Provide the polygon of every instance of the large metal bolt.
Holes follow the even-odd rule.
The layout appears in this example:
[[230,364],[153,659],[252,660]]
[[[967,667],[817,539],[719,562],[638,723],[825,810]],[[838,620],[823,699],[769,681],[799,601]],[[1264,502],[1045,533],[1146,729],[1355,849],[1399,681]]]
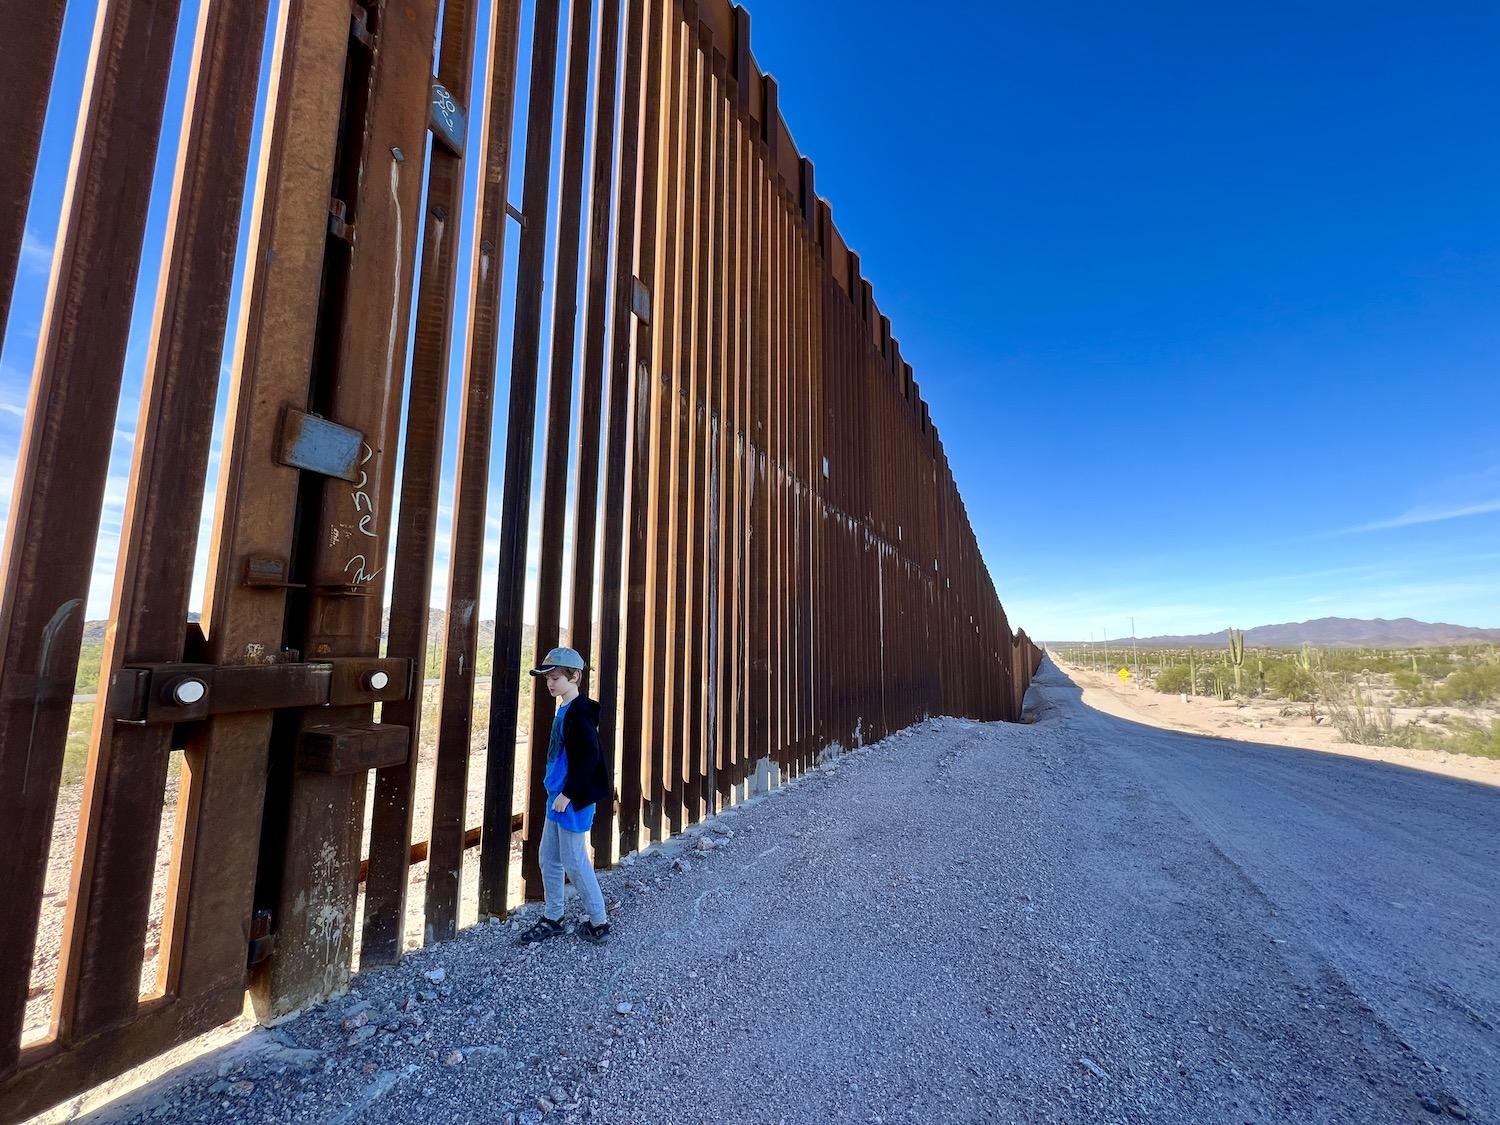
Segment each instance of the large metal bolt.
[[201,679],[186,677],[176,682],[171,686],[170,695],[173,702],[180,706],[192,706],[202,701],[207,693],[207,684]]
[[383,671],[374,671],[367,674],[364,678],[364,687],[370,691],[380,691],[388,687],[390,680],[389,674]]

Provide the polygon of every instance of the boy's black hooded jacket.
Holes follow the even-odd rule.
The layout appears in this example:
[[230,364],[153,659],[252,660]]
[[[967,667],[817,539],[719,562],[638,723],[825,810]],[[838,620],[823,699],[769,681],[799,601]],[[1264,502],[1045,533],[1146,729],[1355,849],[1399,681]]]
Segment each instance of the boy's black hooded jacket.
[[598,727],[600,708],[597,702],[580,695],[565,710],[562,736],[563,748],[567,761],[567,772],[562,791],[576,809],[613,799],[613,789],[598,736]]

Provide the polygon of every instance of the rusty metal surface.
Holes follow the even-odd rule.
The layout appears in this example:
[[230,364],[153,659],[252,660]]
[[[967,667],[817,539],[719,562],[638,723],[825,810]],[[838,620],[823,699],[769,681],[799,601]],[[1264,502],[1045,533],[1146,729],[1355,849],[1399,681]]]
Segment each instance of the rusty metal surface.
[[[0,920],[0,1074],[15,1062],[81,639],[141,249],[171,57],[176,7],[110,3],[99,12],[60,236],[48,292],[7,531],[0,630],[0,788],[6,796],[13,837],[0,864],[0,883],[13,890],[21,906]],[[81,823],[97,822],[108,768],[92,755]],[[86,834],[79,867],[86,872],[96,842]],[[72,916],[86,915],[75,876]],[[119,1018],[129,1013],[114,996],[103,1002]],[[66,1039],[70,1017],[65,1014],[60,1031]],[[70,998],[64,985],[61,1011]]]
[[3,343],[13,289],[25,238],[27,209],[33,180],[65,7],[65,0],[0,0],[0,27],[7,29],[0,45],[0,72],[6,79],[0,86],[0,137],[5,138],[5,159],[0,164],[0,343]]
[[[619,516],[604,525],[604,551],[608,557],[616,533],[623,540],[615,550],[624,554],[621,565],[624,662],[606,677],[606,662],[615,652],[600,633],[600,673],[604,686],[618,684],[618,733],[611,729],[614,715],[606,715],[599,729],[619,737],[619,853],[626,855],[639,847],[645,797],[651,792],[645,770],[649,757],[649,701],[646,624],[646,581],[649,575],[649,499],[651,495],[651,425],[660,288],[657,283],[661,133],[665,40],[660,0],[629,0],[623,119],[634,126],[622,135],[619,236],[616,241],[615,336],[610,364],[610,384],[621,389],[621,406],[630,401],[630,418],[610,419],[610,465],[614,469],[605,498],[628,498],[628,517]],[[651,289],[652,318],[632,317],[624,292],[627,272],[632,285],[638,280]],[[607,571],[603,597],[609,600],[610,589]],[[602,625],[608,629],[613,618],[606,614]]]
[[701,537],[702,509],[700,492],[702,451],[702,296],[705,288],[703,207],[711,187],[704,182],[703,61],[695,2],[685,0],[683,33],[682,154],[676,368],[675,402],[677,445],[670,503],[674,516],[670,562],[672,640],[668,655],[670,699],[662,737],[668,752],[669,792],[667,810],[672,835],[699,819],[697,808],[698,757],[701,744],[702,636],[696,614],[704,568]]
[[[550,201],[550,141],[553,129],[560,0],[538,0],[535,12],[522,199],[523,222],[519,251],[498,563],[495,649],[489,729],[490,752],[485,790],[485,824],[492,827],[510,822],[514,786],[527,558],[527,540],[531,504],[536,403],[539,372],[547,223]],[[481,851],[480,915],[506,915],[510,851],[508,845]],[[528,795],[526,840],[522,867],[528,895],[541,886],[535,855],[540,842],[542,798],[533,792]],[[438,921],[429,908],[429,920],[436,930]]]
[[[602,586],[615,592],[602,598],[599,649],[593,645],[596,552],[600,522],[599,501],[601,486],[614,504],[621,502],[613,494],[613,478],[619,474],[619,462],[611,457],[623,441],[616,442],[612,420],[625,421],[629,384],[609,382],[607,400],[605,375],[611,269],[612,179],[616,149],[615,122],[618,99],[616,76],[620,63],[620,3],[601,4],[595,65],[587,273],[577,457],[576,525],[571,570],[571,644],[595,669],[590,691],[611,716],[617,704],[615,686],[618,669],[618,520],[611,529],[611,514],[606,510]],[[592,836],[595,866],[608,867],[614,854],[615,810],[613,801],[605,801],[596,810]],[[601,740],[612,782],[615,778],[614,722],[606,726],[601,722]],[[636,142],[622,137],[619,148],[626,161],[621,173],[632,172]],[[633,132],[638,108],[632,103],[622,119],[621,132]],[[606,410],[611,420],[608,451],[601,448]],[[623,241],[633,234],[622,215],[617,228]],[[622,279],[634,305],[635,278]],[[610,681],[606,698],[606,664]]]
[[[501,315],[501,299],[520,24],[520,0],[502,0],[492,6],[489,39],[489,67],[484,84],[482,155],[468,315],[469,338],[460,417],[443,658],[439,728],[435,768],[428,891],[424,905],[425,931],[440,940],[453,934],[458,880],[462,862],[475,673],[480,622],[478,612],[485,537],[491,434]],[[485,915],[492,904],[481,889],[480,913]]]
[[657,236],[658,252],[652,327],[656,346],[652,355],[650,505],[647,515],[647,587],[644,630],[648,707],[642,721],[644,824],[653,842],[671,834],[673,798],[680,818],[681,796],[674,760],[679,751],[673,718],[680,693],[672,689],[681,645],[676,629],[674,575],[676,532],[681,510],[676,502],[680,432],[677,399],[681,392],[681,255],[685,239],[682,203],[686,50],[680,0],[664,0],[662,15],[663,102],[661,136],[662,184]]
[[[464,183],[463,149],[445,131],[431,148],[406,425],[399,519],[394,556],[387,652],[425,670],[447,395]],[[370,858],[365,862],[366,900],[361,949],[361,965],[394,964],[401,956],[407,899],[414,793],[423,717],[423,696],[419,690],[382,709],[382,721],[407,728],[405,758],[377,772],[370,830]],[[444,89],[466,99],[472,78],[478,4],[468,0],[445,0],[436,78]],[[429,125],[435,132],[462,109],[450,94],[444,101],[445,115],[434,114]]]
[[[345,113],[340,125],[330,198],[341,201],[357,234],[357,252],[335,239],[328,244],[318,316],[317,355],[307,401],[313,411],[364,434],[355,481],[302,473],[296,564],[308,577],[308,588],[292,595],[286,635],[310,659],[372,656],[379,650],[396,469],[423,174],[438,1],[369,6],[373,46],[352,48],[347,56]],[[262,857],[277,856],[277,886],[258,903],[274,910],[276,953],[254,976],[259,1013],[273,1016],[294,1010],[342,986],[352,963],[367,772],[308,771],[301,751],[310,728],[357,728],[373,719],[372,705],[361,702],[302,714],[293,766],[272,783],[267,831],[282,836],[263,841]],[[350,749],[373,767],[391,764],[384,752]]]

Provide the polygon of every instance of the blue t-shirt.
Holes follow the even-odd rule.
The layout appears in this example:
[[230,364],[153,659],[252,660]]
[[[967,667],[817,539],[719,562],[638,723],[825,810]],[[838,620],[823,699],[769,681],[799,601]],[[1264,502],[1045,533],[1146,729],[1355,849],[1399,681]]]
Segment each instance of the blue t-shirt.
[[572,832],[588,832],[591,828],[595,811],[594,804],[579,808],[570,803],[561,813],[553,809],[553,802],[562,791],[567,777],[567,757],[563,747],[564,719],[571,701],[558,709],[551,728],[544,785],[548,797],[547,818],[558,823],[561,829]]

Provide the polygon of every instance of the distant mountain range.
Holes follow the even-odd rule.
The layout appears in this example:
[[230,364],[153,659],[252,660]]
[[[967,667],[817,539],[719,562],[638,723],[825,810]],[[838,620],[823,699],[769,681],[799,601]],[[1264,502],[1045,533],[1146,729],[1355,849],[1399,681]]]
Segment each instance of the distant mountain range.
[[[1243,631],[1247,646],[1269,648],[1290,648],[1306,644],[1331,647],[1372,648],[1400,648],[1442,645],[1500,643],[1500,629],[1483,629],[1444,623],[1430,623],[1407,618],[1370,620],[1327,617],[1303,622],[1260,626]],[[1198,635],[1141,637],[1136,639],[1136,645],[1161,648],[1222,647],[1227,641],[1227,630]],[[1129,644],[1131,639],[1115,637],[1107,642],[1112,645]],[[1086,642],[1068,641],[1053,644],[1081,644]]]

